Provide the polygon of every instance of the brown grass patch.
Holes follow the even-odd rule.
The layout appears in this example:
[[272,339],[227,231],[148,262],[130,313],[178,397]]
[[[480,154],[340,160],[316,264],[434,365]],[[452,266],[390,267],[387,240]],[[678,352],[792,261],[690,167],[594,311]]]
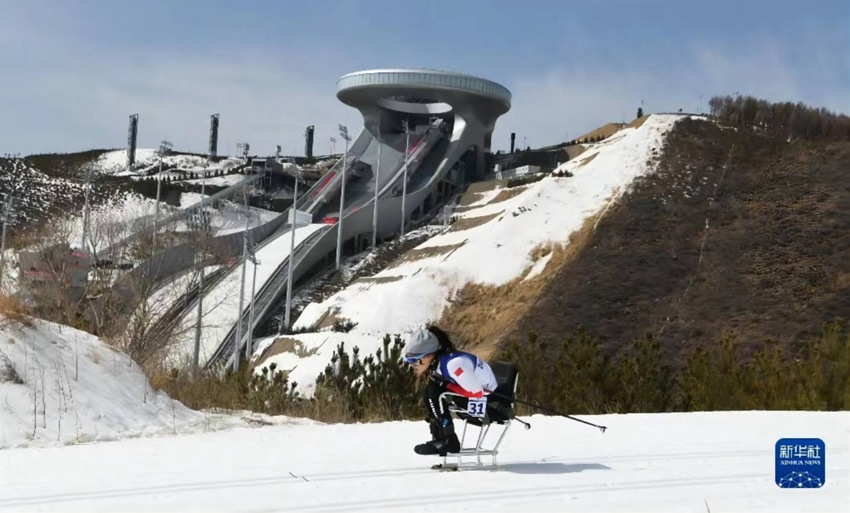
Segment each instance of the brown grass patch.
[[462,231],[480,226],[489,222],[495,218],[502,215],[505,211],[502,211],[489,215],[459,219],[459,220],[452,224],[448,232]]
[[479,208],[484,205],[478,205],[476,206],[458,206],[453,209],[453,213],[464,213]]
[[287,337],[278,337],[264,352],[256,361],[261,362],[273,356],[284,353],[292,353],[301,358],[312,356],[318,353],[318,348],[311,349],[307,349],[302,342],[296,339]]
[[444,254],[448,257],[452,253],[461,247],[466,244],[466,240],[457,244],[441,246],[434,246],[421,249],[416,249],[409,251],[392,262],[388,267],[389,268],[397,267],[403,263],[419,260]]
[[629,128],[639,128],[650,116],[651,115],[646,115],[639,118],[637,118],[632,121],[627,125],[625,125]]
[[478,284],[468,284],[461,289],[442,314],[439,325],[451,333],[456,342],[466,349],[471,350],[486,359],[495,355],[503,342],[514,332],[517,323],[535,304],[537,300],[547,289],[550,282],[578,253],[586,244],[593,228],[593,220],[587,220],[580,229],[570,236],[568,245],[541,245],[532,250],[531,255],[536,260],[552,252],[552,256],[541,274],[528,280],[522,281],[527,272],[510,282],[500,286],[490,286]]
[[480,200],[485,194],[487,192],[507,185],[507,180],[492,180],[490,181],[478,182],[470,184],[458,202],[459,208],[466,207]]
[[320,316],[316,323],[312,326],[310,331],[316,331],[332,326],[337,322],[342,322],[344,319],[338,315],[338,308],[328,308],[322,316]]
[[850,272],[838,272],[835,281],[835,285],[840,288],[846,289],[850,289]]
[[401,280],[404,277],[400,276],[386,276],[382,277],[363,277],[359,278],[353,282],[353,284],[364,283],[374,283],[378,284],[389,283]]
[[15,324],[30,327],[33,323],[29,309],[22,303],[6,295],[0,295],[0,316],[3,316],[0,320],[0,328],[11,324]]
[[487,205],[495,204],[501,202],[502,202],[517,196],[526,190],[529,186],[522,186],[501,190],[498,195],[488,202]]
[[569,146],[566,150],[569,160],[573,160],[586,151],[588,149],[582,145],[574,145],[573,146]]
[[587,139],[592,139],[597,137],[601,135],[605,138],[609,137],[624,127],[625,125],[618,123],[608,123],[583,135],[576,138],[575,140],[580,141]]
[[583,166],[589,163],[593,160],[594,160],[598,153],[595,153],[584,159],[582,159],[579,163],[579,167]]

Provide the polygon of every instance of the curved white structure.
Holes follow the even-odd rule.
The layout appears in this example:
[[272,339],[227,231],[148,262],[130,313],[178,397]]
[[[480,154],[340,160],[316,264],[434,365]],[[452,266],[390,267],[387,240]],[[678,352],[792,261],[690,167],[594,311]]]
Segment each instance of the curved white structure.
[[479,178],[484,172],[484,154],[490,150],[490,139],[496,120],[511,108],[511,94],[507,88],[493,81],[473,76],[448,71],[400,68],[367,70],[348,74],[337,80],[337,97],[343,102],[360,110],[364,118],[364,126],[371,131],[376,126],[381,133],[396,134],[401,132],[401,124],[404,119],[412,126],[425,124],[434,117],[442,118],[449,128],[451,143],[445,154],[447,165],[452,165],[471,149],[476,152],[476,174]]
[[[325,217],[338,220],[315,231],[284,258],[258,292],[255,302],[256,316],[251,324],[248,311],[243,311],[206,364],[209,369],[219,362],[232,361],[245,345],[244,334],[252,331],[270,314],[281,297],[289,279],[287,272],[291,261],[293,281],[297,282],[335,250],[339,240],[352,242],[366,235],[381,238],[400,232],[401,220],[417,219],[447,197],[440,189],[449,191],[467,181],[484,176],[485,158],[496,119],[510,109],[511,95],[506,88],[489,80],[451,72],[416,69],[386,69],[363,71],[346,75],[337,80],[337,97],[345,103],[360,110],[364,119],[364,127],[347,152],[347,158],[341,159],[309,190],[300,196],[294,208],[309,215],[317,223]],[[346,192],[342,212],[339,200],[344,183]]]

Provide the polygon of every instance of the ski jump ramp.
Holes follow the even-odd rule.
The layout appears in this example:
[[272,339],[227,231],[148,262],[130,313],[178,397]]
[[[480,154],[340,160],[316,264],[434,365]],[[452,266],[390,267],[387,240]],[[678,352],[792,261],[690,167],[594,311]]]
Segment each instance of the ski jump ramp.
[[[491,135],[497,119],[511,108],[511,93],[503,86],[489,80],[453,72],[421,69],[375,69],[348,74],[337,80],[337,97],[344,103],[359,110],[363,117],[363,128],[349,148],[346,159],[341,159],[310,189],[297,199],[297,217],[319,223],[328,218],[342,219],[342,239],[346,241],[371,234],[374,209],[378,209],[377,238],[383,238],[399,233],[403,215],[406,221],[420,217],[438,202],[439,186],[442,181],[457,183],[481,178],[485,171],[485,156],[490,150]],[[256,295],[254,323],[249,327],[248,300],[240,317],[242,340],[236,340],[236,322],[206,363],[207,368],[232,360],[244,347],[249,333],[266,320],[285,293],[290,259],[293,266],[293,281],[298,281],[336,250],[338,222],[321,227],[295,248],[293,255],[283,255],[277,269],[260,287]],[[338,205],[345,175],[345,205],[342,213]],[[284,236],[293,228],[287,223],[274,237]],[[402,213],[402,196],[405,174],[407,178],[407,193]]]

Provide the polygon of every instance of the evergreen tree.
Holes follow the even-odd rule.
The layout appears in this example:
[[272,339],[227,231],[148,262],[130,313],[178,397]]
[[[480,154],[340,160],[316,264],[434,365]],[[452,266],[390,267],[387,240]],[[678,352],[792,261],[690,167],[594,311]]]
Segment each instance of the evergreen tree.
[[637,116],[635,117],[640,118],[644,115],[642,107],[639,107],[637,111]]

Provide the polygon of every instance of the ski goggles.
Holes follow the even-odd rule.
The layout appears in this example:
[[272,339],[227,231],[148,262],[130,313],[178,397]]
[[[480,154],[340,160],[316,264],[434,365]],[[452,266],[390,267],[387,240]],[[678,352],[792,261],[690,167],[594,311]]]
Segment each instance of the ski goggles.
[[409,364],[414,364],[421,360],[423,357],[428,356],[426,355],[430,353],[421,353],[423,354],[419,354],[405,355],[404,360]]

